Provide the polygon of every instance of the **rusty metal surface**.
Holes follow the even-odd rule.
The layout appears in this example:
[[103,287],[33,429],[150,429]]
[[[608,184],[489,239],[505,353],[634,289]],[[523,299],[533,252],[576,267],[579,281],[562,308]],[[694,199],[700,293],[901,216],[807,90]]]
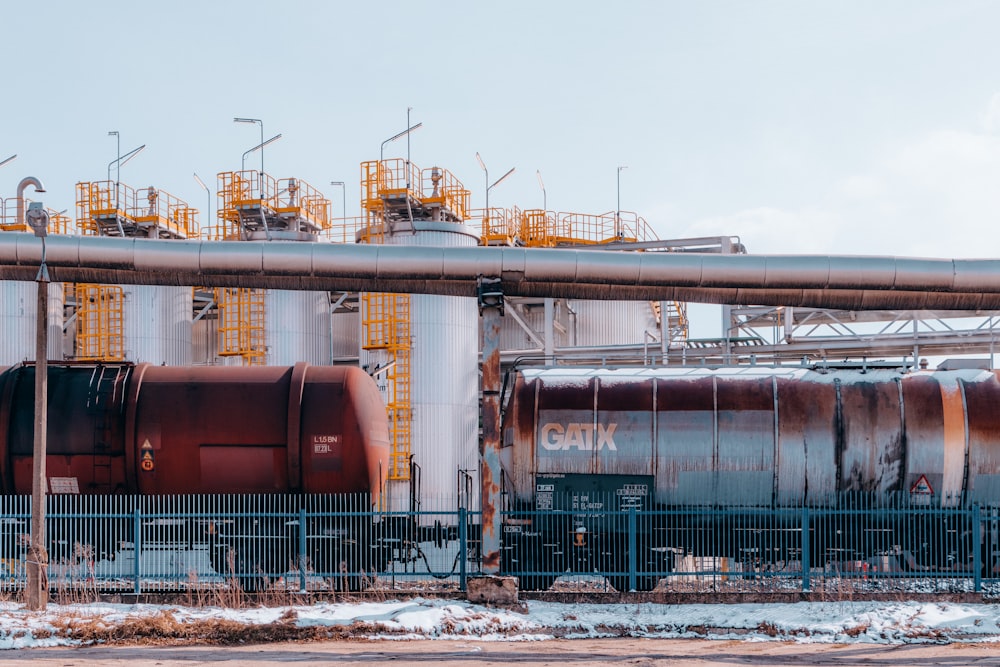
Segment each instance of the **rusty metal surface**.
[[[867,494],[872,497],[911,496],[919,503],[926,482],[934,495],[958,498],[964,493],[983,502],[1000,502],[1000,426],[995,405],[1000,404],[1000,382],[993,374],[977,371],[902,374],[893,370],[791,371],[786,369],[728,370],[663,369],[623,370],[569,368],[529,371],[518,377],[509,407],[504,441],[512,447],[504,459],[518,496],[527,501],[533,492],[530,474],[654,475],[657,502],[668,505],[829,505],[842,493]],[[648,439],[655,443],[651,452],[645,445]]]
[[716,412],[718,439],[716,474],[716,498],[719,503],[729,505],[740,504],[769,505],[773,500],[775,471],[775,430],[773,384],[771,377],[733,379],[719,378],[716,382]]
[[501,560],[501,517],[500,513],[501,491],[501,476],[500,453],[501,444],[500,395],[502,384],[500,360],[500,338],[502,307],[488,306],[481,310],[482,354],[482,439],[480,447],[480,475],[482,547],[481,567],[484,574],[495,575],[500,572]]
[[906,494],[923,476],[934,492],[943,491],[944,425],[943,405],[939,380],[929,373],[906,377],[903,381],[903,407],[905,434],[905,473],[902,489]]
[[904,457],[899,389],[894,380],[871,378],[839,383],[840,412],[836,436],[839,453],[839,491],[864,491],[881,496],[902,490],[903,457]]
[[976,498],[995,503],[1000,502],[1000,421],[998,407],[1000,403],[1000,383],[995,373],[985,371],[965,379],[963,386],[968,422],[968,436],[969,440],[967,484]]
[[715,380],[710,374],[704,377],[686,378],[674,381],[663,379],[657,380],[657,441],[658,463],[656,482],[657,500],[671,504],[696,504],[711,503],[716,491],[715,471],[717,463],[714,404],[715,406]]
[[837,468],[834,432],[836,426],[837,398],[833,382],[804,382],[799,379],[777,378],[778,434],[778,466],[776,502],[782,506],[804,502],[808,504],[828,504],[834,499],[837,488]]

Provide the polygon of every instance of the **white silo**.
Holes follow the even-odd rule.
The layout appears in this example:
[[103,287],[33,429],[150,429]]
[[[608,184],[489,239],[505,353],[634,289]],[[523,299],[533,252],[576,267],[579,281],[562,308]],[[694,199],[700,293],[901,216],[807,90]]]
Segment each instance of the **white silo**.
[[[77,319],[76,358],[103,361],[127,361],[160,365],[189,365],[193,359],[192,340],[193,301],[192,287],[138,285],[104,286],[76,285]],[[152,187],[135,189],[123,183],[111,181],[77,183],[77,224],[82,233],[91,235],[149,239],[165,243],[199,236],[197,211],[170,193]]]
[[[292,365],[301,361],[316,365],[331,364],[331,304],[328,292],[249,289],[221,289],[215,291],[219,309],[218,334],[214,352],[221,364],[274,365]],[[219,217],[221,226],[212,232],[211,237],[231,241],[265,241],[271,243],[315,243],[330,225],[329,200],[307,183],[297,178],[277,179],[255,170],[218,173]]]
[[[461,476],[468,474],[478,479],[479,380],[478,375],[478,308],[475,298],[411,294],[380,301],[372,299],[381,295],[362,295],[362,315],[362,345],[373,349],[361,349],[360,362],[385,391],[394,438],[394,455],[388,496],[393,510],[407,507],[409,484],[418,480],[421,510],[454,509]],[[408,161],[396,159],[362,164],[364,205],[370,226],[359,234],[362,241],[392,245],[428,247],[477,246],[478,234],[463,223],[470,193],[448,171],[435,167],[421,170]],[[406,349],[393,351],[390,345],[372,344],[372,328],[393,327]],[[419,480],[400,470],[404,445],[419,471]],[[408,421],[394,414],[394,405],[403,405]],[[376,302],[384,313],[371,312]]]

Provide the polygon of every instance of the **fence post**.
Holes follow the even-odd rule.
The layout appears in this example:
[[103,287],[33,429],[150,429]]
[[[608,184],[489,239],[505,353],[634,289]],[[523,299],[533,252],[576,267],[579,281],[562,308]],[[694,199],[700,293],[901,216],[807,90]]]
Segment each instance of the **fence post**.
[[141,595],[141,582],[140,578],[141,570],[140,564],[141,556],[141,508],[137,507],[133,513],[133,540],[134,562],[134,592],[136,596]]
[[635,507],[630,507],[628,517],[628,561],[629,583],[629,590],[634,592],[637,588],[636,574],[637,554],[637,530],[636,511]]
[[460,591],[465,592],[467,588],[467,524],[467,509],[464,507],[459,507],[459,546],[460,550],[459,557],[459,561]]
[[978,593],[982,592],[982,543],[981,520],[980,506],[977,504],[972,505],[972,530],[973,564],[974,591]]
[[802,545],[801,549],[802,585],[802,592],[807,593],[811,591],[810,572],[811,567],[810,560],[810,515],[808,506],[804,506],[802,510],[801,523],[801,537]]
[[299,573],[300,593],[305,593],[307,589],[306,584],[306,569],[307,565],[306,550],[306,525],[306,510],[303,505],[299,510],[299,529],[298,533],[299,569]]

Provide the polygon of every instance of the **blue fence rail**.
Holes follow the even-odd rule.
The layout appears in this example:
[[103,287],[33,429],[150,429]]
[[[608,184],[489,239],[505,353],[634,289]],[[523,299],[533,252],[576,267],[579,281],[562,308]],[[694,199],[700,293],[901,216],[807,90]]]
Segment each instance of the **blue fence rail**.
[[[510,507],[503,510],[502,573],[517,576],[522,590],[723,592],[730,591],[990,591],[1000,572],[1000,509],[931,498],[922,504],[871,502],[843,498],[833,506],[785,508],[619,507],[615,498],[590,494],[585,503],[557,502],[543,510]],[[178,496],[166,497],[50,495],[46,511],[50,588],[137,593],[224,589],[310,591],[465,591],[468,577],[479,574],[479,513],[445,498],[418,511],[373,510],[368,496]],[[17,590],[25,584],[24,562],[30,537],[30,497],[0,497],[0,589]]]

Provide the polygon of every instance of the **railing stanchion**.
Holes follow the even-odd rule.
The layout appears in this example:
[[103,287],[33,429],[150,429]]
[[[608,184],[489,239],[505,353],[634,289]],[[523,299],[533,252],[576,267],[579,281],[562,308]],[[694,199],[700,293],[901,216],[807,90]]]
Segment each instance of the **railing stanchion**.
[[300,506],[298,522],[298,548],[299,556],[298,561],[299,573],[300,593],[305,593],[307,589],[306,574],[307,562],[306,549],[307,545],[306,536],[307,527],[306,518],[306,510],[304,506]]
[[133,541],[134,563],[134,592],[137,596],[141,594],[141,581],[140,577],[141,571],[141,517],[141,508],[137,507],[133,513]]
[[802,592],[809,593],[811,588],[810,575],[811,566],[810,561],[810,515],[808,506],[803,506],[801,520],[801,542]]
[[633,591],[637,590],[636,572],[637,566],[637,520],[635,507],[630,507],[628,515],[628,557],[629,579],[629,590]]
[[460,507],[459,510],[459,572],[460,582],[459,580],[460,591],[465,592],[467,589],[467,542],[468,538],[467,529],[467,511],[465,507]]
[[982,592],[982,543],[981,520],[980,506],[977,504],[972,505],[972,528],[973,572],[974,591],[978,593]]

